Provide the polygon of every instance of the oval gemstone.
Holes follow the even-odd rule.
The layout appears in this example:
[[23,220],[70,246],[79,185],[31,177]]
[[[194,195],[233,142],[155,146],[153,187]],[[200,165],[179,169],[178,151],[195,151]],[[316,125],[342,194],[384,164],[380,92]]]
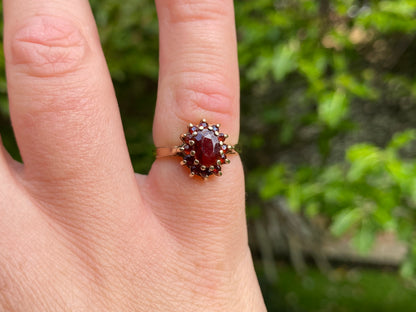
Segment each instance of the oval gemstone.
[[220,176],[222,172],[221,167],[222,164],[228,163],[226,154],[230,153],[228,146],[223,142],[229,137],[225,134],[219,132],[219,125],[210,125],[203,119],[198,126],[190,125],[188,128],[188,133],[186,133],[181,136],[183,143],[179,148],[180,150],[180,156],[182,156],[185,161],[181,163],[191,170],[191,176],[197,175],[203,178],[207,178],[212,175],[216,175]]
[[207,168],[215,164],[216,166],[217,160],[220,156],[220,151],[221,147],[218,138],[213,131],[207,129],[202,130],[198,132],[197,136],[194,137],[195,145],[194,149],[196,153],[195,158],[199,160],[201,164],[206,166]]

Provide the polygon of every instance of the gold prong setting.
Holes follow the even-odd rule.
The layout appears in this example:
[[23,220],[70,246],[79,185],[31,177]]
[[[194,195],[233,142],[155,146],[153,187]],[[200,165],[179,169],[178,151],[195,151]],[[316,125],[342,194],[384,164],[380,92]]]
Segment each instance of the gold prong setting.
[[234,152],[234,148],[232,145],[228,145],[224,142],[228,137],[228,135],[220,132],[220,124],[215,124],[209,125],[206,119],[202,119],[198,125],[191,123],[188,126],[188,132],[181,135],[182,145],[177,148],[178,154],[183,157],[181,165],[190,168],[190,177],[199,176],[205,180],[211,175],[222,176],[222,165],[231,163],[227,156],[227,154]]

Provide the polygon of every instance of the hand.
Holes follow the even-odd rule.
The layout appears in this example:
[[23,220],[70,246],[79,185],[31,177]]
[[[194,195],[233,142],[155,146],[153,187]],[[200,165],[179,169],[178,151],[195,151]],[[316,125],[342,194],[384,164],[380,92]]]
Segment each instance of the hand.
[[[248,247],[246,234],[243,170],[238,156],[230,156],[231,164],[224,167],[224,176],[204,181],[198,177],[191,179],[176,156],[156,159],[148,176],[135,175],[129,158],[115,96],[88,2],[84,0],[4,0],[4,39],[11,118],[24,165],[13,161],[3,149],[0,156],[0,311],[193,311],[265,311]],[[223,131],[230,134],[230,143],[237,143],[239,128],[239,87],[233,7],[232,0],[156,0],[160,24],[160,73],[158,97],[153,133],[156,146],[178,146],[178,136],[185,131],[187,123],[205,118],[212,123],[221,123]]]

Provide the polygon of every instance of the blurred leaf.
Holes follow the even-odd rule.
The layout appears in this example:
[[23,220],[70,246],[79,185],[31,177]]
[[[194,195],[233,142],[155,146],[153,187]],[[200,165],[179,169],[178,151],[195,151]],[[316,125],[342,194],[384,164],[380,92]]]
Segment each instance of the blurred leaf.
[[291,43],[282,45],[276,48],[272,60],[271,64],[273,72],[273,75],[276,81],[280,81],[288,74],[293,71],[296,67],[296,58],[295,54],[297,43],[292,41]]
[[401,266],[400,270],[400,274],[404,277],[406,278],[410,278],[414,276],[415,270],[415,265],[414,263],[411,259],[407,259]]
[[375,221],[381,225],[382,225],[384,230],[395,230],[395,223],[390,212],[385,210],[380,207],[378,207],[374,212],[374,217]]
[[348,111],[348,103],[345,92],[339,89],[337,91],[324,95],[321,99],[319,106],[318,113],[319,119],[331,128],[335,128],[345,117]]
[[300,210],[302,201],[301,189],[300,188],[296,183],[293,183],[289,185],[287,196],[288,196],[288,204],[291,210],[295,212],[297,212]]
[[414,18],[414,16],[416,12],[416,3],[413,1],[380,1],[379,6],[380,10],[386,12],[394,13],[394,14],[407,18]]
[[312,218],[319,214],[320,210],[320,207],[318,203],[316,202],[312,202],[307,205],[305,210],[306,214],[309,218]]
[[369,252],[373,245],[375,240],[375,236],[376,232],[374,230],[370,225],[363,222],[363,223],[360,228],[356,233],[353,238],[353,244],[358,252],[363,253],[361,254],[366,254]]
[[360,209],[358,208],[353,208],[355,209],[347,210],[343,210],[336,215],[334,216],[332,225],[331,226],[331,233],[336,236],[340,236],[346,232],[348,230],[354,226],[360,221],[362,217],[362,213]]
[[354,95],[361,98],[377,98],[376,93],[376,91],[371,88],[367,84],[360,82],[357,81],[355,77],[349,74],[342,73],[342,74],[337,77],[336,80],[337,85],[348,91]]
[[411,129],[398,133],[396,133],[393,137],[393,138],[388,145],[388,149],[394,150],[395,151],[407,145],[412,141],[416,139],[416,130],[412,129]]
[[286,182],[284,178],[285,172],[285,167],[281,165],[277,165],[272,168],[266,174],[266,178],[260,193],[261,198],[266,200],[271,198],[281,193],[286,187]]
[[379,149],[377,147],[367,144],[359,144],[351,146],[347,152],[347,158],[351,165],[350,169],[347,175],[348,180],[352,181],[356,181],[362,178],[367,172],[371,171],[376,168],[380,162],[381,156]]
[[250,68],[247,73],[247,78],[252,81],[260,79],[262,77],[267,76],[268,72],[269,72],[271,67],[272,67],[272,59],[263,55],[264,56],[259,56],[257,60],[256,61],[255,65]]

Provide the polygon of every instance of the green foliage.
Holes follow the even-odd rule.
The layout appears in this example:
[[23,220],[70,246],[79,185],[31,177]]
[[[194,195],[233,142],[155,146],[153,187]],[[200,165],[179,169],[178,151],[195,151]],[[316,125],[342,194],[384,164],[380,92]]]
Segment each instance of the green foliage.
[[331,128],[336,128],[340,123],[347,113],[348,104],[346,98],[345,91],[336,90],[335,92],[330,92],[327,94],[322,96],[320,100],[321,100],[318,107],[318,119],[324,123],[327,126]]
[[[410,108],[401,110],[400,105],[406,100],[412,108],[416,99],[416,80],[413,61],[416,57],[414,41],[416,4],[415,0],[391,1],[262,1],[240,1],[236,6],[241,70],[243,121],[256,127],[243,133],[248,171],[249,211],[252,205],[258,207],[259,198],[263,204],[263,210],[269,209],[268,203],[276,198],[283,198],[293,212],[312,218],[318,214],[328,217],[331,232],[336,236],[347,235],[353,236],[351,242],[359,252],[365,253],[370,250],[377,234],[382,231],[392,231],[409,246],[408,258],[403,265],[402,273],[408,277],[416,273],[416,256],[413,252],[416,218],[416,152],[414,143],[416,132],[412,128],[416,119],[408,119]],[[409,121],[379,136],[366,126],[388,116],[391,112],[379,113],[386,106],[395,107],[395,118]],[[363,107],[374,107],[375,116],[362,117]],[[253,137],[264,138],[259,145],[253,144]],[[348,144],[339,144],[345,137]]]
[[350,147],[346,154],[347,162],[312,170],[302,169],[291,171],[280,164],[265,174],[264,181],[260,193],[265,200],[274,196],[282,196],[288,199],[289,207],[294,211],[304,210],[308,214],[309,207],[318,207],[318,212],[329,216],[333,221],[330,229],[334,235],[341,236],[349,231],[354,234],[353,243],[360,252],[366,252],[370,250],[376,234],[381,231],[396,231],[397,236],[409,243],[413,242],[414,224],[416,217],[416,159],[407,159],[400,156],[400,149],[407,147],[416,139],[416,133],[413,129],[395,135],[386,148],[382,149],[370,144],[357,144]]
[[91,0],[90,2],[93,10],[99,31],[102,45],[113,80],[119,102],[126,137],[134,169],[141,173],[146,173],[149,169],[154,158],[153,153],[153,143],[151,133],[157,86],[158,72],[158,29],[156,9],[153,1],[149,0]]
[[339,236],[343,234],[349,229],[353,226],[360,222],[360,221],[363,217],[363,215],[361,209],[355,208],[351,209],[348,209],[342,210],[334,216],[334,221],[331,227],[331,230],[334,235]]
[[[279,279],[275,285],[270,285],[266,282],[262,283],[262,288],[265,299],[268,304],[268,311],[277,311],[294,312],[298,311],[319,312],[325,311],[332,312],[363,312],[376,311],[380,312],[403,311],[412,311],[416,309],[415,290],[402,279],[392,272],[380,272],[375,270],[349,269],[339,268],[331,274],[330,278],[313,269],[309,269],[303,276],[299,276],[294,270],[289,267],[281,265],[278,267]],[[261,281],[264,273],[259,269]]]
[[148,0],[128,0],[124,1],[108,0],[101,1],[95,0],[91,0],[90,2],[95,15],[96,22],[100,33],[100,38],[108,61],[108,65],[113,78],[117,81],[125,81],[133,76],[141,76],[150,79],[157,79],[158,69],[157,57],[158,53],[157,49],[158,29],[155,6],[153,2]]

